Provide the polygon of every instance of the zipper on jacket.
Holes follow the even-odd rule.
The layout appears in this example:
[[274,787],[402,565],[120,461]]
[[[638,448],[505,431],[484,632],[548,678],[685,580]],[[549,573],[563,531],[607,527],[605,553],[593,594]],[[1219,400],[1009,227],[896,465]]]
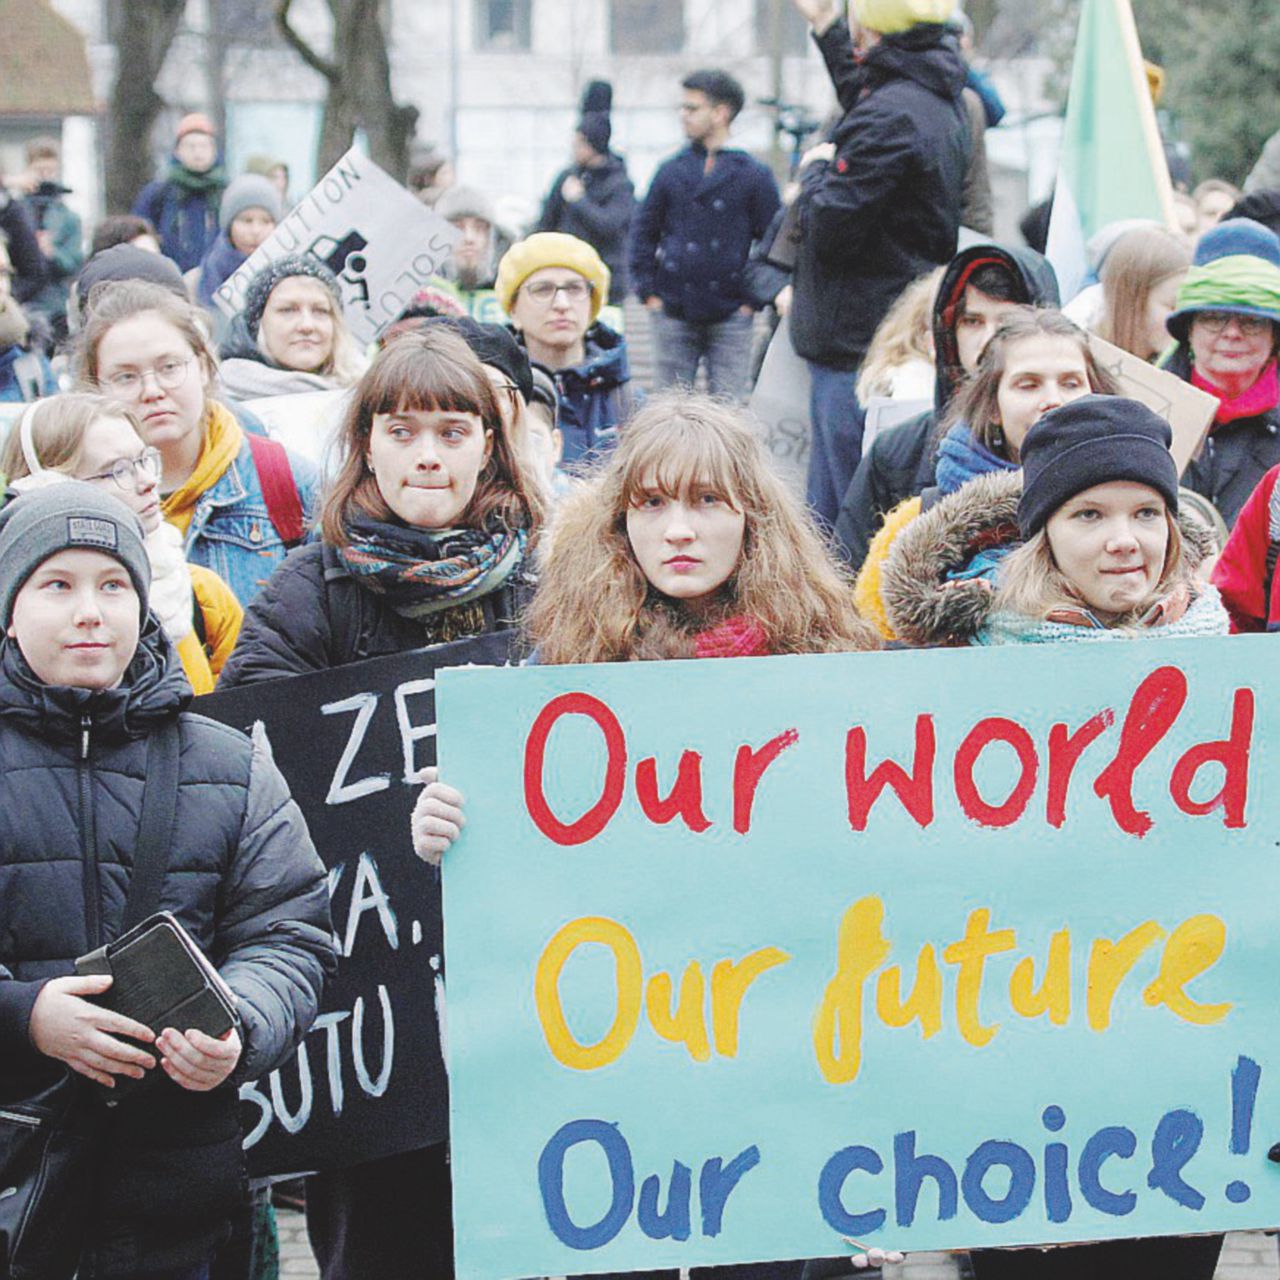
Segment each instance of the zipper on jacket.
[[81,735],[79,773],[81,819],[80,826],[82,849],[83,879],[86,931],[90,949],[96,948],[102,944],[99,872],[97,855],[96,832],[92,795],[92,780],[89,760],[90,754],[92,719],[86,714],[81,717]]

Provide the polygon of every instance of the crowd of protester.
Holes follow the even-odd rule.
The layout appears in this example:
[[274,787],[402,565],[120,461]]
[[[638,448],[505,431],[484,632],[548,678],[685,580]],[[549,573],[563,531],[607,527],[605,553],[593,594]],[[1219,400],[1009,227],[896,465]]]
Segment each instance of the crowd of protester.
[[[1066,299],[1037,247],[994,243],[983,134],[1004,112],[996,89],[973,66],[954,0],[854,0],[848,22],[828,0],[795,0],[825,60],[839,108],[787,188],[731,138],[746,96],[728,72],[698,69],[681,80],[684,147],[660,165],[641,200],[611,139],[612,86],[590,82],[563,169],[530,227],[505,226],[489,193],[459,182],[447,156],[423,155],[408,186],[459,234],[453,255],[369,350],[347,328],[341,281],[315,256],[279,255],[252,276],[233,320],[214,297],[290,211],[288,167],[266,155],[229,178],[213,121],[197,112],[180,119],[165,173],[88,233],[66,203],[57,142],[31,142],[24,174],[0,207],[0,399],[17,407],[0,452],[6,502],[0,520],[0,1101],[81,1082],[164,1076],[143,1104],[124,1098],[93,1145],[98,1195],[82,1226],[80,1276],[111,1280],[269,1280],[275,1264],[269,1198],[242,1187],[235,1086],[279,1065],[311,1027],[334,957],[323,869],[279,771],[259,747],[190,713],[191,696],[508,630],[529,662],[552,664],[1173,638],[1280,629],[1280,144],[1272,138],[1242,192],[1215,179],[1186,192],[1178,228],[1138,220],[1105,227],[1090,243],[1090,287]],[[158,1035],[95,1004],[104,979],[72,976],[72,961],[119,934],[130,915],[134,836],[161,752],[176,751],[177,819],[184,834],[157,890],[239,996],[242,1026],[222,1040],[171,1029]],[[447,1143],[307,1179],[307,1228],[325,1280],[452,1275]],[[785,481],[745,405],[761,311],[782,317],[811,377],[809,470],[803,496]],[[1179,475],[1169,424],[1123,391],[1090,342],[1094,335],[1208,393],[1217,407],[1202,448]],[[1222,1237],[1083,1245],[1040,1254],[1034,1275],[1149,1272],[1209,1280]],[[438,862],[461,832],[465,805],[446,779],[432,778],[420,794],[411,831],[418,855]],[[654,370],[647,396],[633,376],[621,304],[633,296],[652,325]],[[695,1270],[694,1276],[820,1278],[849,1268],[849,1259]],[[273,410],[315,393],[337,398],[337,419],[276,426]],[[1006,1250],[972,1256],[979,1280],[1027,1274]],[[898,401],[921,410],[865,439],[871,405]]]

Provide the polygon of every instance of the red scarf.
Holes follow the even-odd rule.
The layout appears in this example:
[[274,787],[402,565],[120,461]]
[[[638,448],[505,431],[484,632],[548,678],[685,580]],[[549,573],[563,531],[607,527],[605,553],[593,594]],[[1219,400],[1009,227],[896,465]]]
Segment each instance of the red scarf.
[[767,637],[761,624],[751,616],[739,615],[729,618],[697,635],[695,645],[695,657],[700,658],[723,658],[753,656],[768,656]]
[[1214,425],[1219,426],[1241,419],[1258,416],[1276,407],[1280,400],[1280,376],[1278,372],[1276,359],[1272,359],[1250,388],[1235,398],[1228,398],[1222,390],[1210,382],[1196,369],[1192,369],[1191,380],[1193,385],[1219,399],[1219,405]]

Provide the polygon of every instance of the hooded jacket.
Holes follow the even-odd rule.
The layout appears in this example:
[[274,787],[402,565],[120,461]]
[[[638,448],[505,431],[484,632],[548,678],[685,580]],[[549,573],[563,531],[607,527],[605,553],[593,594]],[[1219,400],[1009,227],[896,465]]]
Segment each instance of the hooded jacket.
[[[896,540],[883,567],[881,589],[891,625],[899,638],[913,647],[957,646],[980,643],[994,616],[992,583],[998,558],[1021,541],[1017,516],[1022,487],[1022,472],[995,473],[971,481],[912,522]],[[1187,555],[1194,566],[1216,550],[1212,533],[1187,511],[1178,516]],[[1226,634],[1226,617],[1215,591],[1208,588],[1201,598],[1212,596],[1213,634]],[[1208,607],[1203,605],[1194,622],[1201,623]]]
[[563,464],[568,470],[614,445],[618,427],[630,417],[641,397],[632,385],[625,339],[603,323],[597,323],[588,332],[585,339],[586,359],[580,364],[552,372],[560,395],[559,425],[563,435]]
[[881,319],[899,294],[916,277],[945,262],[955,254],[964,181],[972,145],[970,122],[961,98],[967,70],[954,35],[938,24],[920,24],[900,34],[883,37],[854,70],[848,24],[838,20],[817,40],[846,113],[832,134],[836,152],[833,163],[815,163],[806,171],[797,209],[799,236],[790,324],[795,349],[802,357],[830,368],[852,370],[860,362]]
[[[593,246],[611,272],[609,302],[620,304],[628,294],[627,252],[629,236],[636,205],[634,190],[623,158],[610,151],[599,166],[570,166],[557,175],[546,198],[536,231],[570,234]],[[570,203],[562,194],[563,183],[569,176],[577,176],[582,182],[586,192],[578,201]]]
[[1018,301],[1037,306],[1059,306],[1059,290],[1054,270],[1043,256],[1028,248],[1010,248],[990,243],[975,245],[955,255],[942,277],[934,307],[932,327],[936,353],[934,409],[878,435],[861,461],[842,502],[835,529],[839,549],[856,569],[865,561],[877,527],[899,503],[935,485],[935,465],[941,437],[940,425],[966,373],[959,360],[955,321],[971,276],[983,265],[1001,264],[1018,283]]
[[283,1062],[314,1021],[324,977],[335,967],[325,873],[302,818],[273,762],[240,733],[185,711],[191,693],[171,645],[152,617],[121,685],[104,691],[48,686],[37,680],[12,640],[0,646],[0,1096],[25,1097],[66,1070],[37,1051],[29,1039],[30,1013],[46,981],[73,972],[73,960],[120,934],[143,796],[148,736],[177,719],[180,753],[175,839],[160,895],[160,907],[175,914],[238,997],[244,1055],[230,1081],[209,1094],[184,1091],[159,1071],[147,1088],[106,1113],[103,1140],[94,1151],[99,1187],[92,1203],[67,1207],[68,1217],[86,1214],[95,1277],[123,1277],[196,1266],[222,1236],[244,1193],[237,1083],[265,1075]]

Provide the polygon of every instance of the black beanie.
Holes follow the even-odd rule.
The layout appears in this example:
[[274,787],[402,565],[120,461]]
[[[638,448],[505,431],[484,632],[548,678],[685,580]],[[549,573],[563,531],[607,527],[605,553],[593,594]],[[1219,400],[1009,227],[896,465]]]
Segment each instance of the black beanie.
[[242,316],[251,336],[256,340],[262,317],[271,294],[278,285],[287,279],[301,276],[314,279],[330,293],[337,314],[341,316],[343,305],[342,290],[334,273],[321,261],[309,253],[283,257],[267,264],[254,275],[246,289]]
[[612,88],[610,82],[594,80],[587,85],[582,99],[581,116],[577,129],[595,152],[601,155],[607,155],[610,149],[611,129]]
[[1024,484],[1017,514],[1023,538],[1030,539],[1067,500],[1096,485],[1116,481],[1131,481],[1149,486],[1163,496],[1171,514],[1178,510],[1178,472],[1170,450],[1172,434],[1168,423],[1140,402],[1116,396],[1086,395],[1047,413],[1031,427],[1020,448]]
[[533,396],[533,379],[528,356],[514,336],[502,325],[481,323],[469,317],[441,317],[429,322],[446,328],[460,337],[483,364],[497,368],[507,375],[516,386],[527,404]]

